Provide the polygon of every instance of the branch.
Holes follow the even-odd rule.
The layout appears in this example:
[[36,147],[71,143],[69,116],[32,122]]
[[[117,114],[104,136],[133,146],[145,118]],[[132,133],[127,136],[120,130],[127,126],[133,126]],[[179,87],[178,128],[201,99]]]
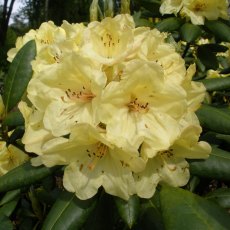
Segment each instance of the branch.
[[15,0],[11,0],[8,12],[7,13],[6,21],[8,25],[9,21],[12,11]]

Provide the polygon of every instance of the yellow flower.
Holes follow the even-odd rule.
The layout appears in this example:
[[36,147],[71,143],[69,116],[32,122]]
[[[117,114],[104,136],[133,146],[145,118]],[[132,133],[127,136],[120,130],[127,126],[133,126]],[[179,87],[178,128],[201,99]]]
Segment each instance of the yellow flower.
[[38,73],[30,83],[27,90],[28,92],[28,97],[37,109],[44,112],[43,124],[46,129],[51,131],[54,136],[60,136],[68,134],[72,126],[73,126],[78,122],[85,122],[97,125],[100,121],[96,117],[97,104],[102,90],[105,86],[107,79],[103,72],[99,71],[92,61],[76,54],[73,54],[64,60],[57,68],[53,68],[49,71]]
[[16,47],[9,50],[8,55],[8,61],[11,62],[17,53],[22,47],[24,45],[29,41],[34,39],[36,44],[37,51],[36,60],[32,61],[33,71],[37,72],[41,71],[53,64],[60,63],[65,56],[74,51],[77,52],[82,41],[82,35],[85,27],[82,23],[70,24],[66,21],[63,21],[63,23],[59,28],[51,21],[42,23],[38,30],[31,30],[22,37],[19,37],[16,42]]
[[192,23],[194,24],[203,25],[206,17],[209,20],[215,20],[219,18],[219,17],[227,20],[229,18],[228,13],[228,1],[226,0],[207,0],[209,1],[203,0],[163,0],[162,4],[160,8],[160,12],[163,14],[169,14],[173,13],[175,14],[179,13],[183,16],[190,18]]
[[[142,172],[134,174],[134,176],[136,183],[136,188],[138,196],[145,198],[149,198],[153,196],[156,187],[158,182],[165,183],[175,187],[182,186],[186,185],[190,177],[189,172],[189,163],[184,159],[203,159],[208,158],[211,151],[211,146],[207,143],[202,141],[198,142],[199,136],[201,132],[201,129],[199,125],[187,125],[182,131],[180,136],[168,149],[161,151],[155,152],[155,156],[153,158],[149,159],[145,169]],[[146,155],[144,147],[141,151],[141,155]]]
[[29,159],[27,155],[22,151],[16,147],[12,145],[6,146],[6,142],[2,141],[0,141],[0,176],[6,174],[7,172],[20,165]]
[[197,110],[200,106],[205,97],[206,89],[202,82],[198,82],[192,81],[192,78],[195,73],[196,69],[196,67],[194,63],[193,65],[189,66],[188,70],[187,68],[187,73],[182,83],[182,86],[185,90],[187,94],[187,100],[188,106],[187,108],[188,110],[193,112]]
[[84,35],[84,43],[81,49],[82,55],[86,55],[95,60],[103,64],[108,65],[113,65],[124,60],[130,55],[134,53],[141,44],[141,42],[144,37],[145,32],[149,30],[148,28],[136,28],[133,20],[130,15],[119,15],[111,19],[108,17],[100,22],[95,21],[90,23],[87,28]]
[[51,132],[44,128],[43,121],[44,112],[39,111],[33,108],[28,107],[28,105],[24,102],[20,102],[18,106],[20,111],[22,114],[24,118],[25,122],[25,130],[26,130],[22,139],[22,142],[25,146],[25,150],[28,152],[32,152],[38,154],[38,155],[42,154],[42,150],[41,150],[43,143],[53,138]]
[[[192,77],[195,71],[195,66],[191,65],[186,71],[185,63],[173,46],[165,42],[166,35],[155,29],[151,30],[145,27],[136,28],[133,19],[130,15],[119,15],[113,18],[106,18],[99,22],[91,22],[86,28],[81,24],[70,24],[65,21],[60,28],[48,23],[34,33],[48,39],[46,44],[41,44],[40,40],[36,41],[40,48],[36,57],[32,64],[34,72],[33,77],[27,88],[28,105],[24,102],[19,103],[19,108],[25,120],[25,133],[21,141],[25,144],[25,149],[38,155],[32,162],[34,166],[45,165],[49,167],[57,165],[66,165],[64,176],[64,186],[68,191],[73,192],[81,199],[88,199],[97,193],[98,188],[102,186],[107,193],[127,199],[134,194],[146,198],[152,196],[158,183],[162,182],[177,186],[185,185],[189,177],[187,158],[204,158],[208,156],[210,148],[205,142],[198,142],[201,129],[195,112],[203,100],[205,89],[203,85],[192,81]],[[184,1],[165,1],[173,5],[173,10],[179,7],[176,13],[182,9]]]
[[8,58],[6,59],[10,62],[12,62],[12,61],[16,55],[17,53],[23,46],[24,45],[29,41],[35,39],[36,33],[36,31],[34,30],[30,30],[26,35],[22,37],[18,37],[16,41],[15,48],[10,49],[7,54]]
[[206,18],[209,20],[215,20],[219,17],[226,19],[228,19],[228,15],[227,11],[228,7],[228,1],[226,0],[208,0],[210,1],[202,0],[186,0],[188,1],[184,1],[184,5],[181,11],[181,14],[185,16],[190,18],[192,23],[200,25],[204,24],[204,19]]
[[162,3],[160,7],[160,11],[162,15],[167,14],[177,14],[181,9],[183,5],[184,0],[162,0]]
[[110,82],[106,87],[102,95],[100,110],[98,110],[100,120],[106,124],[108,134],[119,142],[119,139],[124,138],[134,145],[139,145],[139,142],[144,139],[151,142],[153,146],[157,149],[167,148],[173,139],[177,137],[177,121],[183,114],[186,107],[185,94],[182,88],[177,86],[164,84],[164,76],[160,66],[154,63],[140,60],[133,60],[127,64],[123,74],[123,79],[119,82]]
[[160,65],[163,69],[166,80],[172,83],[180,84],[183,80],[186,73],[185,65],[184,61],[178,53],[177,54],[173,45],[168,43],[165,43],[166,34],[162,33],[155,29],[153,29],[147,34],[146,35],[144,40],[143,41],[137,54],[137,57],[148,61],[153,61]]
[[63,23],[60,28],[60,31],[62,31],[64,37],[63,39],[55,40],[49,44],[43,47],[37,54],[36,58],[37,59],[32,62],[33,70],[36,72],[44,71],[44,69],[51,67],[54,65],[58,65],[60,63],[64,60],[66,56],[68,56],[73,52],[78,52],[80,46],[82,42],[82,35],[85,28],[85,27],[82,23],[70,24],[66,21],[63,21]]
[[49,167],[55,165],[61,164],[68,165],[65,169],[64,174],[64,186],[68,191],[73,192],[81,199],[87,199],[96,194],[99,187],[102,186],[107,193],[126,199],[135,192],[134,187],[134,182],[132,172],[137,172],[142,171],[145,165],[145,161],[140,157],[137,149],[127,143],[125,148],[113,143],[107,139],[105,132],[99,128],[95,128],[87,124],[82,123],[73,128],[69,139],[60,137],[47,142],[43,147],[43,152],[44,154],[37,159],[33,159],[32,163],[36,165],[40,162]]
[[8,61],[12,61],[17,52],[21,49],[23,45],[24,45],[29,41],[35,39],[37,51],[38,53],[45,47],[49,45],[54,43],[59,42],[65,39],[65,32],[62,28],[55,26],[53,22],[49,21],[50,22],[46,22],[42,23],[38,30],[30,30],[25,36],[21,37],[18,38],[16,42],[16,48],[11,49],[8,53]]

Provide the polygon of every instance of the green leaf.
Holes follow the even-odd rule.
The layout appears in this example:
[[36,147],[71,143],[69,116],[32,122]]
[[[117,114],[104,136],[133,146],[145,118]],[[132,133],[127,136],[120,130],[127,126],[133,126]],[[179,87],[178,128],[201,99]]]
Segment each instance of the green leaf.
[[216,134],[216,138],[223,140],[230,144],[230,135],[218,134]]
[[216,20],[210,20],[212,21],[206,20],[205,22],[205,26],[219,39],[222,41],[230,42],[230,27],[226,24],[220,21]]
[[19,224],[18,229],[23,230],[28,230],[32,229],[30,230],[35,230],[34,226],[36,225],[36,222],[34,218],[28,217],[23,216],[23,218],[21,218]]
[[214,70],[218,68],[218,61],[216,55],[207,47],[203,46],[199,46],[197,50],[197,55],[200,60],[207,69],[214,69]]
[[153,27],[153,23],[146,19],[141,18],[141,12],[136,12],[133,14],[133,18],[136,26],[138,27],[142,26]]
[[204,65],[199,59],[195,59],[195,62],[197,67],[199,71],[201,71],[201,73],[199,72],[197,73],[199,76],[195,78],[200,79],[201,79],[206,77],[206,73],[204,73],[206,69]]
[[12,144],[16,142],[15,141],[21,138],[22,138],[22,137],[24,133],[24,128],[25,130],[24,126],[19,126],[15,128],[10,136],[7,141],[8,144]]
[[158,206],[158,202],[160,203],[159,193],[157,190],[154,195],[151,199],[144,199],[142,200],[141,209],[141,214],[140,221],[138,221],[138,225],[137,229],[152,230],[152,229],[157,230],[165,230],[161,213]]
[[92,226],[93,226],[93,230],[106,230],[111,229],[111,226],[117,226],[119,222],[119,226],[122,226],[121,229],[124,229],[125,224],[122,222],[120,217],[117,211],[114,200],[112,196],[102,191],[99,197],[95,208],[91,214],[82,228],[82,229],[87,230],[92,230]]
[[230,208],[230,188],[220,188],[218,189],[217,189],[209,193],[204,197],[207,199],[213,201],[217,203],[222,207],[228,209]]
[[207,91],[226,90],[230,88],[230,77],[223,77],[225,78],[221,78],[205,79],[200,81],[204,84],[205,88],[206,86]]
[[13,230],[14,228],[12,223],[9,218],[3,215],[0,215],[0,223],[1,229],[8,230]]
[[186,23],[181,27],[180,32],[181,36],[182,40],[183,40],[189,43],[193,42],[201,35],[202,31],[200,27],[196,25],[194,25],[190,23]]
[[227,112],[227,110],[203,104],[196,112],[197,115],[202,126],[203,127],[207,129],[211,130],[218,133],[226,134],[230,134],[230,113]]
[[38,219],[41,220],[42,220],[43,215],[42,208],[41,204],[39,202],[35,192],[33,188],[30,188],[30,191],[28,193],[29,199],[30,199],[33,211]]
[[8,114],[7,115],[3,121],[3,125],[6,126],[19,126],[24,125],[24,119],[20,111],[14,111],[12,112],[11,112]]
[[11,64],[7,75],[5,80],[3,98],[4,103],[6,111],[8,111],[12,109],[19,102],[25,91],[29,81],[30,80],[32,76],[32,72],[31,61],[35,58],[36,52],[36,48],[35,41],[31,40],[22,47],[19,51]]
[[205,160],[191,160],[189,161],[190,165],[190,170],[191,174],[196,175],[200,177],[210,178],[215,179],[230,180],[230,153],[216,147],[212,147],[212,151],[210,155],[210,157]]
[[156,27],[159,31],[164,32],[170,32],[175,31],[179,29],[183,21],[179,18],[175,17],[169,17],[171,18],[167,18],[163,20],[156,24]]
[[17,167],[10,171],[6,174],[0,177],[0,192],[5,192],[23,187],[39,181],[44,178],[50,175],[60,167],[56,167],[48,168],[44,166],[34,167],[33,167],[29,161]]
[[161,192],[160,191],[161,207],[162,213],[166,230],[218,230],[229,230],[230,217],[226,211],[214,203],[209,201],[190,192],[179,188],[174,188],[167,186],[163,186]]
[[20,195],[21,191],[20,189],[16,189],[18,190],[14,190],[7,192],[1,200],[0,202],[0,206],[1,206],[11,201]]
[[65,229],[72,230],[76,230],[80,229],[87,219],[92,211],[94,210],[96,203],[96,199],[94,198],[88,200],[84,200],[84,201],[78,199],[75,194],[66,192],[63,192],[60,196],[60,198],[55,202],[50,211],[42,227],[42,230],[61,230]]
[[55,189],[51,191],[47,191],[41,187],[41,188],[36,189],[36,196],[41,203],[43,203],[47,204],[51,206],[55,202],[59,195],[59,194],[62,190],[56,187],[57,188],[53,188]]
[[151,229],[158,230],[165,230],[161,215],[159,213],[156,209],[152,207],[145,210],[145,211],[141,217],[141,219],[138,223],[138,225],[137,229],[148,230],[153,230]]
[[142,6],[147,9],[152,9],[154,11],[158,12],[158,15],[162,15],[159,13],[160,3],[161,2],[154,0],[142,0],[141,5]]
[[140,210],[140,201],[138,197],[134,195],[135,196],[131,196],[128,201],[126,201],[120,198],[116,197],[114,199],[119,213],[124,222],[127,224],[130,229],[134,226],[133,225],[137,222],[138,215]]
[[194,192],[199,184],[200,182],[200,178],[196,176],[191,176],[189,181],[187,185],[186,186],[186,187],[190,192]]
[[205,44],[200,46],[205,47],[209,49],[213,52],[215,53],[222,52],[226,52],[228,50],[228,46],[227,48],[226,46],[214,43],[209,43],[211,44]]
[[19,200],[19,196],[15,198],[13,198],[15,199],[3,205],[0,209],[0,215],[4,215],[10,217],[10,216],[13,212],[15,209],[17,205]]
[[[225,67],[226,65],[225,69],[224,69],[219,73],[222,74],[229,74],[230,72],[230,67],[227,66],[225,62]],[[228,65],[228,63],[227,61],[229,60],[226,61]],[[220,58],[220,57],[219,56],[219,58]],[[223,65],[223,62],[222,63]]]

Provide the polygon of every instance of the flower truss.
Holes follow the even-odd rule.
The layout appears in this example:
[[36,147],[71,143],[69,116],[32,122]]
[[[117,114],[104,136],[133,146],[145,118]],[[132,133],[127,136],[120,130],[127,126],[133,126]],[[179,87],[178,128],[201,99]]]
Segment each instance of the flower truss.
[[[0,176],[4,175],[5,174],[14,168],[15,168],[25,162],[29,159],[28,155],[26,154],[21,150],[15,146],[11,144],[7,145],[8,144],[4,141],[0,139]],[[0,119],[1,121],[5,112],[5,107],[3,103],[2,97],[0,94]],[[10,134],[14,131],[12,131],[8,133],[10,137]]]
[[37,157],[32,159],[32,165],[37,166],[43,164],[49,167],[57,165],[66,165],[64,172],[63,184],[68,191],[73,192],[81,199],[88,199],[96,194],[99,187],[103,187],[107,193],[127,199],[134,194],[144,198],[150,198],[154,193],[158,183],[165,183],[175,186],[183,186],[189,181],[189,165],[185,159],[202,159],[208,157],[211,149],[207,142],[198,141],[201,130],[198,120],[194,112],[199,108],[205,94],[205,87],[200,83],[191,81],[196,67],[192,65],[186,70],[184,61],[171,44],[165,42],[166,35],[155,29],[151,30],[145,26],[136,28],[132,17],[128,15],[119,15],[113,18],[106,18],[100,22],[92,22],[85,26],[81,24],[70,24],[65,21],[59,28],[51,22],[43,23],[38,30],[32,30],[23,37],[17,39],[16,47],[8,52],[8,60],[12,60],[16,53],[28,40],[35,39],[37,48],[37,55],[32,64],[34,73],[27,89],[28,104],[24,101],[20,102],[19,108],[25,118],[25,132],[22,141],[25,145],[26,151],[36,153]]
[[6,146],[6,142],[2,141],[0,141],[0,176],[4,175],[5,174],[9,171],[25,162],[26,161],[28,160],[28,156],[23,151],[12,145]]
[[220,17],[227,20],[229,18],[227,8],[228,10],[228,0],[162,0],[162,4],[160,8],[160,12],[163,14],[176,14],[180,13],[181,16],[190,18],[192,23],[195,24],[199,25],[203,25],[204,23],[205,18],[209,20],[215,20]]

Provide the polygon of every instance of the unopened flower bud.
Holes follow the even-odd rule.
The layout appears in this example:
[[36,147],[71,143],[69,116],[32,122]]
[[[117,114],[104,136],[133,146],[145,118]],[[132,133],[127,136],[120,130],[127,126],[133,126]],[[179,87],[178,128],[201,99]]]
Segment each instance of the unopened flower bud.
[[121,0],[121,13],[124,14],[130,14],[130,0]]
[[93,0],[90,6],[90,21],[97,21],[98,19],[98,0]]

